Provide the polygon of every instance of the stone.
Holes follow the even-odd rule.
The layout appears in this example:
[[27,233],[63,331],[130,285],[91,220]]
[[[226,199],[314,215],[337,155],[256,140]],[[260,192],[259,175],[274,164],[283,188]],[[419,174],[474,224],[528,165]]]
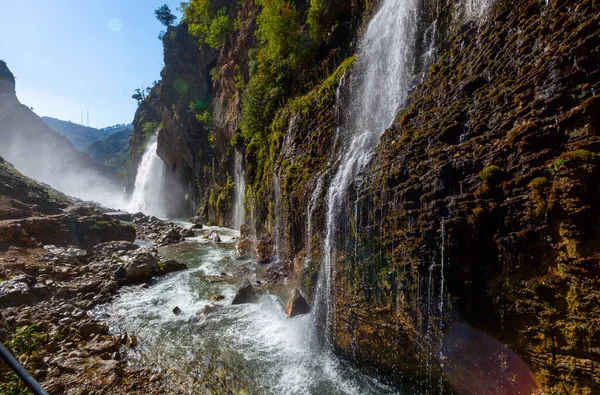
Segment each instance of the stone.
[[109,329],[106,325],[93,322],[83,323],[79,328],[80,335],[85,339],[90,339],[97,335],[106,335],[109,333]]
[[233,299],[231,304],[233,305],[249,303],[256,303],[259,298],[256,292],[253,287],[247,279],[236,293]]
[[93,384],[97,386],[108,386],[114,384],[118,380],[119,376],[119,362],[115,360],[104,360],[98,357],[93,360],[86,368],[86,371],[89,375],[91,379]]
[[168,273],[178,271],[185,270],[188,268],[186,264],[173,260],[169,260],[162,262],[162,266],[165,273]]
[[297,288],[286,304],[285,309],[288,318],[291,318],[300,315],[306,314],[310,312],[310,307],[301,293]]
[[190,229],[186,228],[183,228],[179,231],[179,235],[182,237],[195,237],[195,233]]
[[195,225],[199,225],[200,227],[199,229],[203,228],[202,227],[202,220],[200,216],[196,216],[189,218],[188,222],[189,222]]
[[210,299],[212,301],[220,301],[226,298],[223,295],[219,294],[214,294],[216,295],[212,295]]
[[140,248],[139,246],[133,243],[126,241],[112,241],[110,242],[102,243],[97,245],[93,247],[92,252],[96,254],[109,255],[113,253],[136,250]]
[[182,312],[182,310],[177,306],[171,311],[176,315],[180,315]]
[[125,275],[126,280],[134,282],[145,281],[149,280],[152,274],[152,266],[149,262],[145,261],[136,260],[126,263],[124,267]]
[[214,230],[209,233],[208,238],[212,241],[216,243],[221,242],[221,239],[217,231]]
[[235,259],[241,260],[242,259],[247,259],[252,258],[253,255],[254,245],[250,239],[245,238],[238,241],[235,246]]
[[174,228],[169,228],[160,235],[157,242],[162,245],[177,243],[177,242],[181,241],[181,237],[179,232]]
[[203,228],[202,224],[193,224],[192,229],[199,230],[203,229]]
[[132,348],[138,345],[138,341],[136,336],[127,334],[125,342],[125,345],[130,348]]
[[0,282],[0,306],[8,306],[19,305],[31,302],[36,298],[34,294],[27,283],[13,280],[7,280],[9,281]]
[[119,345],[111,338],[103,340],[96,340],[89,343],[85,346],[85,350],[95,354],[110,353],[115,352],[119,349]]

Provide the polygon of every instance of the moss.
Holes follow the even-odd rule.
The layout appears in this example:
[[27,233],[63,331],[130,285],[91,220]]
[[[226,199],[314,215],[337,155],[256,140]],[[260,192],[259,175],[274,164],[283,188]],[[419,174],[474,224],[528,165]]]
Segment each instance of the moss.
[[598,154],[582,149],[566,152],[560,155],[559,159],[563,159],[567,161],[578,160],[585,163],[593,161],[597,159]]
[[532,206],[532,213],[535,217],[539,217],[547,211],[549,207],[548,202],[548,194],[550,186],[550,183],[548,179],[544,177],[538,177],[533,180],[529,183],[530,193],[530,199]]
[[491,165],[486,167],[479,173],[479,177],[484,183],[489,184],[494,182],[495,181],[502,175],[503,171],[500,167],[493,165]]
[[485,211],[482,207],[477,206],[471,210],[471,214],[467,215],[467,220],[470,225],[475,225],[478,223]]
[[117,225],[113,222],[115,221],[97,221],[91,226],[90,230],[99,231],[107,228],[111,228]]

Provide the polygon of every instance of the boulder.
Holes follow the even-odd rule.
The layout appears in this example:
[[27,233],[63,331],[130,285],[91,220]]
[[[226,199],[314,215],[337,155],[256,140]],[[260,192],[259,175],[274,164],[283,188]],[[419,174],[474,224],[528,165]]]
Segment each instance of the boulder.
[[109,338],[101,340],[95,340],[89,343],[85,346],[85,350],[91,353],[96,354],[102,354],[106,352],[110,353],[118,351],[119,347],[115,340],[109,337]]
[[180,315],[182,312],[182,310],[177,306],[171,311],[176,315]]
[[189,222],[195,225],[199,225],[201,230],[202,226],[202,220],[200,216],[196,216],[189,218]]
[[141,259],[132,260],[126,263],[123,267],[125,274],[125,280],[132,282],[136,282],[145,281],[149,280],[152,275],[153,271],[153,262],[157,261],[150,254],[146,257],[137,257]]
[[250,239],[246,238],[240,240],[236,243],[235,250],[235,259],[245,259],[252,258],[253,255],[254,245]]
[[93,322],[83,323],[79,328],[80,335],[85,339],[90,339],[97,335],[107,335],[109,331],[108,326],[100,324]]
[[164,273],[168,273],[178,271],[184,270],[188,268],[187,265],[184,264],[174,260],[168,260],[163,262],[162,262],[161,266]]
[[169,228],[162,233],[158,239],[158,243],[162,245],[177,243],[177,242],[181,241],[181,237],[179,232],[174,228]]
[[201,230],[203,228],[202,224],[193,224],[192,229]]
[[8,281],[0,282],[0,306],[4,307],[8,306],[19,305],[24,304],[30,302],[35,299],[35,295],[32,291],[27,283],[20,281],[10,280]]
[[179,233],[182,238],[185,237],[194,237],[195,235],[195,233],[190,229],[186,228],[182,228],[179,232]]
[[295,289],[294,294],[291,296],[286,304],[285,309],[288,318],[291,318],[295,316],[300,315],[306,314],[310,312],[310,307],[301,293],[298,289]]
[[209,233],[208,238],[212,241],[216,243],[221,242],[220,236],[219,235],[217,231],[214,230]]
[[256,292],[253,287],[247,279],[242,286],[238,290],[231,303],[233,305],[249,303],[256,303],[259,298]]

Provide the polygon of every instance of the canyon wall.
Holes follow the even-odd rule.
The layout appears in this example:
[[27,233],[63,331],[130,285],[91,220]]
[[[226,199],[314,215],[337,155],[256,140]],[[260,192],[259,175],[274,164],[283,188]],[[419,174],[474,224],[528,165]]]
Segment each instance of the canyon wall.
[[[446,331],[459,321],[491,335],[514,350],[529,363],[544,388],[551,392],[589,393],[600,390],[600,291],[598,280],[598,100],[599,60],[598,1],[415,1],[414,18],[417,21],[408,100],[382,138],[379,147],[347,192],[334,234],[332,282],[333,343],[337,351],[357,362],[374,366],[398,379],[406,370],[423,376],[437,376],[438,348]],[[158,153],[183,186],[189,190],[204,221],[220,225],[232,225],[236,150],[245,158],[244,219],[254,235],[276,245],[277,258],[288,276],[296,278],[303,291],[312,301],[322,259],[328,198],[326,198],[343,140],[338,134],[353,88],[350,82],[360,38],[382,2],[332,1],[312,13],[314,4],[302,1],[291,3],[302,21],[312,16],[313,24],[300,24],[299,35],[317,26],[309,53],[284,80],[284,93],[271,89],[257,99],[265,99],[262,134],[249,135],[246,100],[257,65],[252,54],[260,44],[261,2],[243,1],[236,12],[239,21],[219,51],[197,47],[184,24],[170,29],[165,36],[165,67],[161,81],[137,111],[130,166],[134,170],[145,141],[143,125],[152,122],[160,130]],[[264,98],[277,95],[273,104]],[[207,108],[211,119],[202,116]]]

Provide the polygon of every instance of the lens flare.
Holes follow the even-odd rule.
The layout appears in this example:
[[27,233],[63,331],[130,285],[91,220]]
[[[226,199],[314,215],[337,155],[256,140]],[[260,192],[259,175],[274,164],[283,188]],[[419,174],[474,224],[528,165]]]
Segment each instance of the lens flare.
[[121,31],[122,27],[121,21],[117,18],[111,18],[108,22],[108,26],[111,31],[113,32],[117,32]]
[[516,394],[525,395],[538,394],[540,390],[533,373],[524,361],[514,352],[504,345],[486,335],[459,323],[449,330],[445,337],[440,350],[440,364],[444,373],[458,394],[463,395],[512,395]]

